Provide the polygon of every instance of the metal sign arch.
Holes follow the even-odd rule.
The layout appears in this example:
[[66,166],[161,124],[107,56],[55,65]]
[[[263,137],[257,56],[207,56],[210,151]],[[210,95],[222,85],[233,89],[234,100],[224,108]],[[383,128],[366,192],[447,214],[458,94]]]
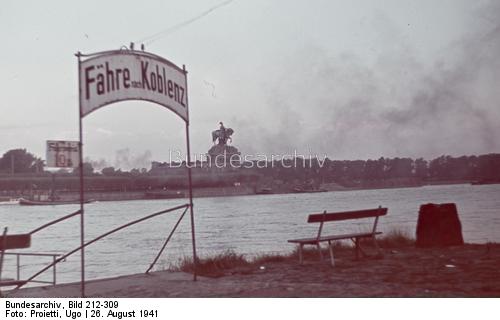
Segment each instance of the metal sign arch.
[[[83,117],[96,110],[110,104],[121,101],[134,100],[142,100],[151,102],[167,108],[175,113],[185,121],[189,123],[187,89],[187,72],[184,66],[180,68],[168,60],[153,54],[142,51],[126,50],[116,50],[87,55],[78,53],[79,65],[80,116]],[[88,58],[82,61],[82,57]]]
[[[84,205],[85,201],[84,190],[83,159],[83,118],[89,114],[106,106],[124,101],[147,101],[166,108],[181,118],[185,123],[187,164],[190,163],[189,115],[187,81],[187,72],[185,66],[181,68],[168,60],[155,54],[144,51],[127,50],[104,51],[90,54],[75,53],[78,61],[79,97],[79,139],[80,159],[79,163],[80,183],[80,217],[81,273],[81,296],[85,297],[85,268]],[[193,202],[191,165],[186,165],[189,190],[189,202],[188,206],[190,210],[194,270],[194,280],[197,279],[196,269],[197,261],[195,236]],[[159,254],[164,250],[165,244]]]
[[185,122],[188,122],[188,120],[184,120],[182,116],[174,110],[169,107],[160,104],[156,102],[149,99],[141,98],[131,98],[124,100],[120,100],[107,103],[96,108],[90,112],[85,115],[85,117],[91,114],[92,114],[96,113],[94,112],[108,106],[116,105],[122,102],[130,101],[134,101],[139,102],[141,101],[150,103],[156,107],[160,107],[166,109],[170,111],[176,116],[180,118]]

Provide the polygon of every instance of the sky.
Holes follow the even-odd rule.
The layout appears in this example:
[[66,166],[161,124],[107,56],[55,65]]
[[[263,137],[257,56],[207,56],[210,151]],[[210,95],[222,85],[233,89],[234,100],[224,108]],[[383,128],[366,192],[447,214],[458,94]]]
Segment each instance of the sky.
[[[78,89],[76,52],[89,53],[145,43],[147,50],[188,69],[191,146],[193,155],[205,154],[212,145],[211,131],[217,129],[219,120],[235,131],[232,144],[244,154],[261,155],[311,154],[336,159],[377,159],[381,157],[422,157],[429,159],[445,154],[454,156],[500,152],[500,3],[496,1],[298,1],[294,0],[174,1],[19,1],[2,0],[0,7],[0,37],[3,49],[0,53],[0,155],[12,148],[23,148],[45,159],[45,140],[78,140]],[[149,161],[174,161],[178,150],[184,154],[186,145],[183,121],[167,109],[148,102],[127,101],[105,107],[83,118],[84,156],[99,166],[112,165],[124,168],[149,167]]]

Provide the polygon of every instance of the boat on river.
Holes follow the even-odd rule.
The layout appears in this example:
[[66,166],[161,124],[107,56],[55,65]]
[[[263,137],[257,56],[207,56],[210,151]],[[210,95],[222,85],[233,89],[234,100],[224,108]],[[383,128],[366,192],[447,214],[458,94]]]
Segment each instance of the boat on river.
[[500,180],[490,180],[482,179],[484,180],[473,181],[469,184],[474,185],[478,185],[495,184],[500,184]]
[[[32,206],[39,205],[63,205],[76,204],[80,204],[80,200],[34,200],[22,198],[19,199],[19,204],[22,205],[28,205]],[[84,203],[89,203],[94,202],[94,200],[85,200]]]
[[185,196],[184,192],[180,191],[172,190],[165,190],[151,191],[151,190],[145,192],[144,197],[146,199],[168,199],[185,198]]
[[17,205],[19,203],[19,199],[17,198],[4,197],[0,197],[0,205]]
[[309,189],[300,187],[296,187],[291,190],[295,193],[317,193],[328,192],[328,190],[324,189]]
[[273,190],[270,188],[262,188],[260,189],[254,192],[256,193],[254,194],[263,195],[273,194]]

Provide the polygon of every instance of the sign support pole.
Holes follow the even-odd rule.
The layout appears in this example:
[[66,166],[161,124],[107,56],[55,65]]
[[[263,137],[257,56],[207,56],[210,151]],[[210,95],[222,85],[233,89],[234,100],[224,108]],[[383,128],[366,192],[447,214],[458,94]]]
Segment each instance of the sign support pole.
[[193,257],[194,271],[193,276],[193,280],[196,281],[197,279],[197,256],[196,252],[195,233],[194,217],[193,206],[192,183],[192,178],[190,152],[189,124],[190,123],[186,122],[186,129],[187,151],[187,163],[186,163],[188,171],[189,196],[190,217],[191,223],[192,243]]
[[[186,165],[188,170],[189,199],[190,215],[191,225],[192,241],[193,259],[194,269],[193,276],[193,280],[196,281],[197,279],[197,265],[198,261],[196,252],[195,231],[194,218],[193,203],[192,180],[191,162],[190,149],[189,121],[189,113],[186,121],[185,119],[186,137],[187,159]],[[189,109],[188,97],[187,90],[188,92],[187,83],[187,71],[184,64],[183,66],[183,71],[186,76],[186,85],[185,83],[186,91],[186,105]]]
[[[84,243],[84,191],[83,158],[83,146],[82,113],[82,109],[81,98],[82,100],[81,84],[79,87],[79,151],[79,160],[80,194],[80,234],[81,256],[81,297],[85,299],[85,266]],[[81,60],[81,56],[80,52],[77,53],[79,68],[78,66],[79,73],[78,71],[79,83],[81,80],[80,68]]]

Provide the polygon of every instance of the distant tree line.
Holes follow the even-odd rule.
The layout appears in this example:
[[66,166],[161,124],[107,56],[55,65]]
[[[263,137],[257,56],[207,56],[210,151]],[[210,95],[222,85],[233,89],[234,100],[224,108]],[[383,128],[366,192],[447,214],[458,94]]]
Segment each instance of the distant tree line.
[[25,149],[13,149],[4,153],[0,160],[0,173],[7,174],[37,173],[42,173],[44,170],[44,161],[41,159],[30,153]]
[[[237,182],[252,183],[261,179],[281,180],[285,183],[313,180],[320,184],[334,182],[345,186],[368,185],[373,181],[408,180],[425,182],[434,181],[500,181],[500,154],[484,154],[486,155],[453,157],[444,155],[429,161],[423,159],[399,158],[380,158],[376,160],[349,160],[289,159],[272,163],[256,161],[251,169],[238,169],[227,171],[221,175],[209,170],[195,169],[193,180],[195,187],[229,186]],[[142,190],[162,188],[186,188],[185,170],[166,168],[163,174],[143,168],[126,171],[109,166],[96,173],[91,163],[85,162],[83,168],[86,186],[90,190]],[[0,159],[0,190],[50,189],[53,184],[52,173],[44,171],[44,161],[24,149],[13,149],[4,153]],[[54,173],[57,178],[54,186],[60,190],[75,190],[79,188],[78,169],[68,170],[62,169]]]
[[485,154],[487,155],[453,157],[444,155],[429,161],[420,158],[416,159],[406,158],[380,158],[376,160],[331,160],[327,158],[323,162],[316,159],[299,161],[297,166],[289,168],[295,160],[292,159],[284,162],[277,162],[266,168],[261,169],[265,175],[284,180],[295,179],[319,179],[325,182],[339,182],[385,180],[407,178],[418,179],[422,181],[445,180],[463,180],[500,181],[500,154]]

